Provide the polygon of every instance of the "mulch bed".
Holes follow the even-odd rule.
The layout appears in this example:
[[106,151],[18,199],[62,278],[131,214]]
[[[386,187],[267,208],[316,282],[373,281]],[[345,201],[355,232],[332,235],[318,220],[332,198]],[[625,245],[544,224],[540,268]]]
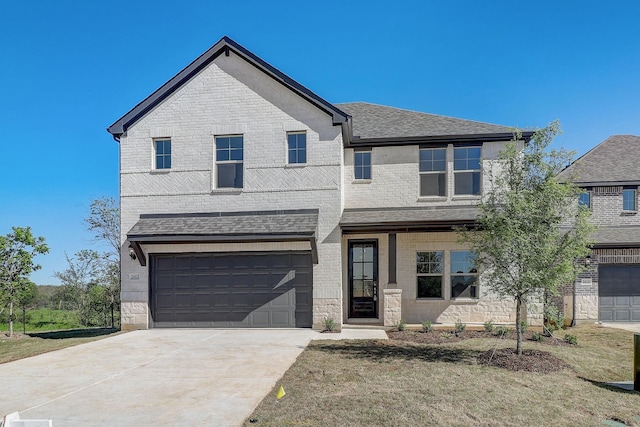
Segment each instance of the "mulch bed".
[[570,366],[566,362],[547,352],[538,350],[528,349],[522,351],[522,355],[518,356],[514,349],[498,349],[496,350],[490,350],[479,356],[477,359],[480,365],[496,367],[502,368],[513,371],[523,371],[541,373],[549,373],[559,371]]
[[[456,342],[474,338],[490,338],[516,340],[516,334],[514,330],[503,336],[495,335],[491,332],[481,331],[467,330],[457,333],[455,331],[437,330],[429,332],[423,332],[411,330],[398,331],[396,330],[387,331],[388,338],[392,340],[423,344],[442,344]],[[547,345],[564,346],[570,346],[572,345],[561,339],[554,337],[545,337],[540,342]],[[528,332],[523,335],[523,341],[527,340],[532,341],[532,333]]]
[[[477,359],[480,365],[497,367],[513,371],[523,371],[541,373],[555,372],[570,366],[565,362],[548,352],[539,350],[529,349],[523,350],[522,355],[518,356],[513,347],[504,349],[492,349],[480,355]],[[457,342],[474,338],[483,338],[508,339],[515,345],[516,334],[513,330],[502,336],[483,331],[466,330],[462,332],[443,330],[436,330],[429,332],[424,332],[408,330],[400,331],[394,330],[386,332],[390,340],[420,344],[441,344]],[[545,337],[540,343],[556,346],[572,346],[568,343],[561,339],[554,337]],[[523,333],[523,340],[532,340],[532,333]]]

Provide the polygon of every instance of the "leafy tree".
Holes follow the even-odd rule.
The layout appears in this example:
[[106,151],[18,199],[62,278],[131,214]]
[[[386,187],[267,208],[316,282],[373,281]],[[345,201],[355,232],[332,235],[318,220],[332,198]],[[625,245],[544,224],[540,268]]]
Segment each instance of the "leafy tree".
[[89,326],[91,317],[89,288],[98,284],[100,279],[101,261],[101,256],[96,250],[79,250],[72,258],[65,254],[68,265],[66,270],[54,273],[54,276],[60,280],[62,288],[62,293],[61,298],[77,313],[78,319],[82,325]]
[[17,294],[17,303],[22,311],[22,315],[23,333],[26,333],[26,310],[28,306],[32,306],[36,304],[38,296],[39,291],[37,285],[29,280],[26,280],[26,283],[22,286],[20,288]]
[[107,287],[102,294],[111,314],[111,327],[115,327],[115,311],[119,310],[120,302],[120,210],[116,201],[112,198],[103,197],[93,200],[90,206],[90,212],[89,217],[85,219],[88,230],[94,233],[94,242],[99,242],[106,243],[110,249],[102,254],[104,261],[102,268],[102,284]]
[[513,297],[516,303],[517,354],[522,355],[522,334],[521,309],[529,298],[540,295],[543,290],[557,295],[559,287],[574,280],[577,273],[575,259],[587,255],[590,249],[590,236],[594,229],[588,221],[589,211],[577,203],[579,189],[571,183],[558,181],[557,175],[570,161],[573,154],[564,150],[548,150],[549,145],[560,131],[559,124],[555,121],[547,127],[536,131],[529,143],[522,148],[518,142],[520,134],[499,154],[499,161],[485,166],[488,187],[479,206],[478,227],[473,229],[459,228],[460,240],[469,244],[476,255],[476,265],[482,268],[484,280],[488,288],[501,297]]
[[9,307],[9,336],[13,336],[13,319],[14,305],[18,302],[19,294],[29,285],[28,276],[34,271],[38,270],[41,266],[34,262],[34,257],[39,254],[43,254],[48,253],[49,249],[43,237],[36,237],[33,235],[30,227],[12,227],[13,232],[4,236],[0,236],[0,291],[7,302]]

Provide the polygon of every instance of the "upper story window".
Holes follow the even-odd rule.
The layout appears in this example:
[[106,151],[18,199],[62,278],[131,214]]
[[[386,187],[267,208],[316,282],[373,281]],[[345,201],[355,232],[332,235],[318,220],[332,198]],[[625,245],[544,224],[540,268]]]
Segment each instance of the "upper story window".
[[306,132],[287,132],[288,156],[288,164],[306,164]]
[[633,189],[623,189],[622,195],[623,197],[623,210],[628,211],[635,211],[636,209],[636,190],[635,188]]
[[442,288],[444,268],[443,267],[443,251],[432,251],[430,252],[417,252],[416,260],[417,270],[417,298],[443,298],[443,292]]
[[451,257],[450,269],[451,277],[451,298],[478,298],[479,296],[477,281],[478,277],[477,269],[473,261],[473,257],[471,251],[453,251],[450,253]]
[[243,135],[235,135],[233,136],[220,136],[215,138],[216,150],[216,178],[217,188],[243,188]]
[[583,206],[587,208],[591,208],[591,192],[584,188],[583,192],[580,193],[578,197],[578,202],[579,206]]
[[420,162],[419,166],[420,176],[420,196],[446,196],[446,148],[420,148]]
[[480,195],[481,169],[480,159],[481,157],[481,146],[474,146],[472,147],[454,147],[454,193],[457,195]]
[[154,139],[155,159],[155,169],[171,169],[171,139]]
[[354,175],[356,180],[371,180],[371,149],[366,151],[354,151]]

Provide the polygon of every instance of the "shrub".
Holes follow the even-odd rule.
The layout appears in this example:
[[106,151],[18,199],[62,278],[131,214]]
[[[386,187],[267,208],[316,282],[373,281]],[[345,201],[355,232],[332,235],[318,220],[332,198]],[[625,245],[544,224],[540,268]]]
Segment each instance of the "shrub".
[[450,332],[446,331],[442,331],[440,334],[440,337],[446,339],[450,339],[452,335]]
[[331,332],[335,331],[336,327],[337,326],[335,321],[330,317],[326,317],[324,320],[324,331]]
[[502,336],[507,335],[510,333],[510,329],[508,327],[504,326],[498,326],[494,328],[493,333],[494,336]]
[[466,326],[459,318],[455,323],[455,331],[458,333],[460,333],[464,331],[466,327]]
[[493,332],[494,328],[493,322],[490,320],[486,321],[485,321],[483,326],[485,332],[489,332],[489,333]]
[[536,332],[533,332],[531,337],[533,341],[542,341],[544,340],[544,336],[540,333]]
[[576,336],[571,334],[565,334],[564,337],[564,341],[568,343],[573,345],[577,345],[578,341]]
[[426,321],[422,322],[422,331],[426,333],[429,332],[433,331],[433,326],[431,321]]
[[552,305],[547,305],[544,310],[544,314],[546,321],[546,327],[552,331],[562,329],[564,328],[564,321],[565,321],[564,317],[557,307]]
[[397,325],[398,332],[399,331],[404,331],[406,328],[407,322],[403,319],[401,319]]
[[521,331],[524,333],[528,331],[528,328],[529,326],[526,320],[521,320],[520,324],[521,328]]

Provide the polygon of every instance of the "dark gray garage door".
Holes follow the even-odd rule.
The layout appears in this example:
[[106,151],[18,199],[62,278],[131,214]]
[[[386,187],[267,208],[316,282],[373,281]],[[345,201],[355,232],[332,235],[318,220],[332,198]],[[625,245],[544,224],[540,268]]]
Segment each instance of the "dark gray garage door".
[[599,292],[599,320],[613,322],[627,322],[640,321],[640,265],[600,265],[598,270],[599,274],[599,280],[598,284]]
[[151,274],[151,309],[155,327],[312,327],[312,254],[305,252],[271,252],[264,253],[155,254],[150,256]]

